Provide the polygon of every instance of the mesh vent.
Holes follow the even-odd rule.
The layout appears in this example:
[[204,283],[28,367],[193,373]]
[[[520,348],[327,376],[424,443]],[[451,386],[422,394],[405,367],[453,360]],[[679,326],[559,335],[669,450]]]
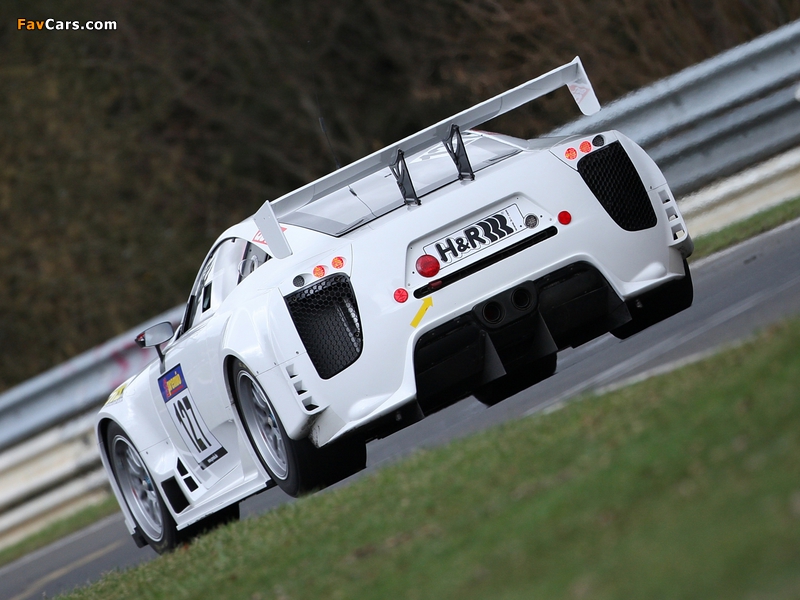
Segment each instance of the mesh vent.
[[587,185],[613,220],[622,228],[628,231],[637,231],[656,226],[657,219],[646,190],[632,162],[619,142],[613,142],[606,147],[595,151],[581,159],[578,165],[578,170]]
[[308,287],[292,294],[285,298],[292,319],[311,360],[322,379],[329,379],[351,365],[360,356],[363,345],[363,337],[358,309],[354,293],[348,277],[342,274],[338,274],[320,280]]

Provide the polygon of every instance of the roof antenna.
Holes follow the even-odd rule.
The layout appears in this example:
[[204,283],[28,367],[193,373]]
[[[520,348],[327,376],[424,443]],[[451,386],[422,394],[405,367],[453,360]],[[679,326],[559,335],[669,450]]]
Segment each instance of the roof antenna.
[[[325,120],[320,113],[319,120],[319,125],[325,135],[325,139],[328,143],[328,149],[330,150],[333,157],[333,162],[336,166],[337,171],[343,167],[339,162],[339,158],[336,156],[336,152],[333,148],[333,144],[331,144],[331,138],[328,137],[328,131],[325,127]],[[319,107],[319,101],[317,101],[317,107]]]
[[[334,163],[337,170],[341,169],[341,165],[333,147],[326,128],[324,119],[322,115],[321,107],[317,93],[315,89],[315,100],[317,104],[320,126],[328,145],[328,147],[334,160]],[[351,194],[357,198],[359,197],[349,184],[347,187]],[[316,89],[316,79],[315,81],[315,87]]]
[[[327,142],[329,149],[333,158],[336,169],[337,170],[341,169],[341,164],[336,154],[327,131],[319,100],[316,75],[313,76],[315,102],[317,104],[319,124]],[[346,186],[351,194],[357,198],[359,197],[350,185]],[[307,40],[307,44],[311,44],[311,40]]]
[[318,96],[315,89],[315,98],[318,110],[319,117],[318,117],[320,126],[328,145],[328,147],[334,160],[336,170],[340,169],[341,165],[330,140],[322,113],[320,104]]

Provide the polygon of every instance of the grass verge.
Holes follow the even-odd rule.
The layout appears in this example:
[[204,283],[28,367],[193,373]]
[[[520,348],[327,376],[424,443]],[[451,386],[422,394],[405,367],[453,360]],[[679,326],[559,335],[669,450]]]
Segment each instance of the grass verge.
[[109,497],[101,502],[85,508],[70,516],[60,520],[42,530],[7,548],[0,550],[0,566],[7,564],[30,553],[94,523],[120,510],[114,497]]
[[797,598],[800,590],[800,320],[769,329],[755,341],[675,372],[599,397],[589,397],[548,415],[518,420],[446,446],[422,452],[340,490],[308,497],[256,518],[226,526],[169,555],[124,573],[112,573],[95,585],[72,593],[70,599],[195,598],[224,592],[225,598],[545,598]]
[[753,237],[799,217],[800,217],[800,197],[758,213],[747,219],[729,226],[719,231],[698,237],[695,241],[695,250],[689,262],[705,257]]

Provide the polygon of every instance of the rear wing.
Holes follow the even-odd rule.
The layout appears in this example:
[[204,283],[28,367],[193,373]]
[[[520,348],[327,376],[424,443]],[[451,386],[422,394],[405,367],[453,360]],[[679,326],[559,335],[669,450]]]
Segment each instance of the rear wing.
[[419,203],[410,181],[403,156],[410,155],[442,142],[455,162],[460,176],[473,176],[463,148],[460,132],[477,126],[564,86],[568,88],[583,114],[592,115],[601,108],[579,57],[573,61],[435,124],[295,190],[271,202],[267,201],[254,215],[254,219],[275,258],[285,258],[293,253],[279,224],[281,218],[322,197],[386,168],[390,168],[395,176],[404,198],[411,203]]

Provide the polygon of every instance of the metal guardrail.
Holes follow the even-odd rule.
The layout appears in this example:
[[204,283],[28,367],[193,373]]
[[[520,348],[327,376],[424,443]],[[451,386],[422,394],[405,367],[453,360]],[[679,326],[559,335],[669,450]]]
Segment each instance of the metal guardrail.
[[94,414],[91,412],[37,435],[0,455],[0,549],[25,537],[37,529],[44,517],[57,517],[69,509],[70,505],[83,502],[90,496],[95,497],[103,492],[107,485],[105,474],[101,468],[97,446],[93,432]]
[[800,144],[800,105],[794,95],[800,78],[800,20],[774,31],[641,89],[607,105],[597,114],[574,121],[554,131],[551,135],[566,135],[606,129],[617,129],[643,146],[659,165],[674,192],[679,195],[694,191],[716,179],[734,174],[747,167]]
[[[800,20],[611,103],[594,116],[582,118],[554,131],[553,136],[616,128],[642,145],[661,167],[676,194],[684,194],[800,144],[800,88],[795,91],[800,80]],[[184,308],[178,306],[124,334],[0,395],[0,548],[51,516],[96,494],[105,484],[92,434],[93,414],[112,390],[151,361],[155,352],[138,348],[132,339],[151,324],[167,320],[177,324]]]
[[789,200],[800,197],[800,146],[790,150],[737,174],[710,185],[695,193],[679,201],[683,215],[693,236],[698,237],[722,229],[732,222],[741,220]]
[[135,336],[150,325],[164,321],[178,324],[184,308],[179,306],[0,395],[0,549],[12,544],[39,529],[45,524],[106,495],[107,479],[101,465],[93,430],[95,414],[99,407],[116,387],[132,375],[142,370],[157,354],[151,349],[141,349],[134,342]]
[[183,307],[176,307],[127,332],[52,369],[0,395],[0,451],[45,429],[90,409],[97,408],[116,387],[132,375],[138,372],[156,356],[154,350],[142,350],[133,342],[136,335],[152,324],[169,320],[175,324],[179,321]]

